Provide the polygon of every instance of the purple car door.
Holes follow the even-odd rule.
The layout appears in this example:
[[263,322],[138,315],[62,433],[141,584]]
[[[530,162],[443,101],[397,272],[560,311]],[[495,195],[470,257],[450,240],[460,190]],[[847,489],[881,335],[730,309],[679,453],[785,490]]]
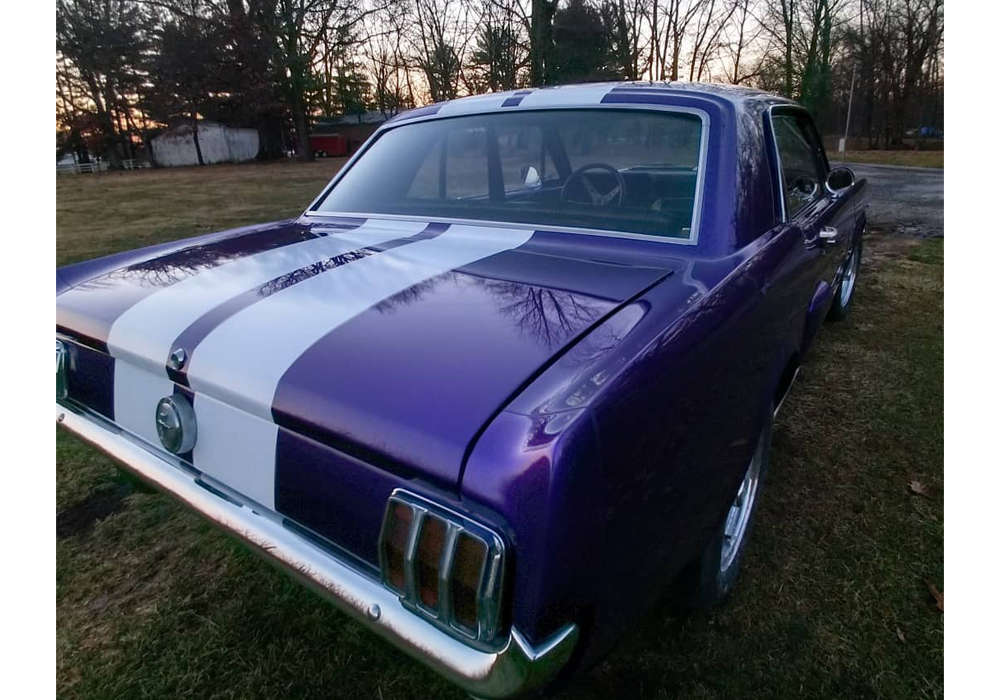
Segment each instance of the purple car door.
[[815,283],[808,311],[806,338],[808,342],[824,317],[831,301],[838,271],[849,249],[853,225],[853,211],[847,197],[835,197],[825,187],[828,170],[827,162],[808,114],[799,108],[775,109],[771,118],[778,153],[785,219],[799,227],[807,254],[806,266]]

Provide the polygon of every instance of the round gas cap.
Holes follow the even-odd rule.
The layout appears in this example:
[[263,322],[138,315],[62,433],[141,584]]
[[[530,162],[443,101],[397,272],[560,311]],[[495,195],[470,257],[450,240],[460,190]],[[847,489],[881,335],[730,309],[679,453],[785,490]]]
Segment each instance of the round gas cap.
[[174,454],[182,454],[190,451],[194,447],[197,437],[197,427],[193,409],[187,398],[180,394],[175,394],[160,400],[156,408],[156,426],[158,435],[165,449]]

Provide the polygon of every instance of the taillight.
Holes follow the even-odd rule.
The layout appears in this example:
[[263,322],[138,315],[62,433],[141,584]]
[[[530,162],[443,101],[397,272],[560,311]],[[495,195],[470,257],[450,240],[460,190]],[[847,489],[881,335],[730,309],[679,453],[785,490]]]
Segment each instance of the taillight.
[[389,499],[380,540],[381,564],[383,582],[399,596],[403,603],[434,623],[485,645],[493,639],[499,625],[504,551],[502,540],[490,530],[458,514],[435,505],[408,493],[397,492]]
[[486,557],[486,548],[484,543],[462,532],[458,538],[456,546],[452,571],[452,601],[455,621],[467,629],[476,631],[478,623],[478,600],[479,588]]
[[390,502],[383,530],[382,546],[383,562],[383,573],[386,583],[397,592],[404,593],[406,589],[405,564],[406,551],[414,512],[412,507],[400,502]]
[[425,515],[418,542],[416,568],[416,584],[420,601],[425,606],[433,610],[437,610],[439,606],[439,570],[445,542],[446,528],[445,522],[434,516]]

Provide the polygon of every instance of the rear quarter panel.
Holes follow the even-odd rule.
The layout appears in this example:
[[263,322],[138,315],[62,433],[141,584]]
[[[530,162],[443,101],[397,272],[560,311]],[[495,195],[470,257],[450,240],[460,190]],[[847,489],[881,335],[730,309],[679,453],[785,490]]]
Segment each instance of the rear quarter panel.
[[639,297],[608,321],[613,330],[600,329],[558,361],[491,424],[473,451],[463,476],[462,497],[488,506],[510,524],[516,559],[513,581],[514,623],[532,638],[541,639],[569,619],[581,622],[589,636],[588,656],[596,656],[638,620],[665,591],[670,578],[698,552],[717,527],[747,463],[772,402],[784,366],[796,351],[809,287],[793,273],[799,241],[797,229],[779,227],[734,257],[716,262],[696,261]]
[[[706,545],[724,515],[775,400],[786,369],[798,362],[806,329],[806,316],[816,281],[800,227],[776,223],[772,168],[761,113],[738,112],[728,115],[744,141],[722,145],[741,155],[731,172],[713,172],[716,182],[711,240],[687,252],[675,273],[632,301],[544,372],[489,425],[470,455],[461,482],[462,499],[484,505],[507,523],[516,556],[512,578],[513,622],[530,638],[540,640],[570,619],[583,627],[583,665],[597,659],[666,592],[670,579]],[[728,253],[718,251],[728,241]]]

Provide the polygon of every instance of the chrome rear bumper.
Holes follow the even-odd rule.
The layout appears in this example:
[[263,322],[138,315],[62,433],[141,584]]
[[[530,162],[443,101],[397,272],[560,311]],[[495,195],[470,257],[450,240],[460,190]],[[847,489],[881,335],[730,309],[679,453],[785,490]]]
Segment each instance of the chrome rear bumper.
[[192,471],[166,453],[157,453],[99,416],[56,403],[57,424],[101,450],[135,474],[173,496],[289,572],[333,602],[348,615],[411,656],[424,663],[472,695],[483,698],[507,698],[543,688],[569,659],[578,637],[578,627],[572,623],[535,648],[514,627],[495,652],[479,651],[448,635],[403,607],[397,596],[381,584],[285,527],[280,516],[229,494],[224,496],[203,486]]

